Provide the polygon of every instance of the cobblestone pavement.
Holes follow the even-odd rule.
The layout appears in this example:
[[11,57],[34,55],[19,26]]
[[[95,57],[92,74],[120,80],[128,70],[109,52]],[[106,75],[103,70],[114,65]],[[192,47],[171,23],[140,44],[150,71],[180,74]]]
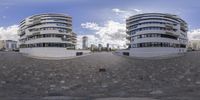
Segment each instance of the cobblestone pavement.
[[12,52],[0,52],[0,100],[30,100],[27,98],[38,98],[36,100],[57,96],[77,97],[77,99],[84,98],[87,100],[98,98],[115,97],[124,97],[122,98],[131,97],[147,97],[162,100],[200,100],[200,52],[190,52],[183,56],[169,59],[155,60],[144,60],[114,55],[110,53],[98,53],[87,56],[71,59],[54,61],[52,60],[42,60],[25,57],[18,53]]

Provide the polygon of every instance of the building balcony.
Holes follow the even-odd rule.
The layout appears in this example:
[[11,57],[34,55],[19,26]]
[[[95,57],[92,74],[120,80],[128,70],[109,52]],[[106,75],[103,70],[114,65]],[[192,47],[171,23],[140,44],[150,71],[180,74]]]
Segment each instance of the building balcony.
[[139,31],[135,32],[132,34],[130,34],[130,36],[141,35],[141,34],[154,33],[159,33],[157,34],[161,33],[165,33],[167,31],[163,30],[142,30],[144,31]]
[[33,21],[33,24],[40,24],[42,22],[39,20],[35,21]]
[[44,43],[42,42],[49,43],[53,42],[60,43],[72,43],[72,41],[67,39],[65,40],[67,41],[63,41],[61,38],[53,37],[49,37],[47,38],[37,38],[29,40],[24,43],[28,44],[39,43]]
[[130,42],[126,42],[126,45],[130,45],[132,43]]
[[174,27],[174,25],[170,24],[165,24],[166,29],[167,28],[169,28],[173,29]]
[[76,44],[77,42],[77,40],[71,40],[73,41],[71,42]]
[[165,34],[170,35],[177,37],[179,37],[180,34],[176,33],[178,32],[170,31],[166,31]]
[[25,35],[25,31],[23,31],[19,30],[18,33],[18,34],[20,37],[24,35]]
[[183,32],[187,32],[188,30],[187,26],[183,25],[181,25],[180,28]]
[[50,22],[55,22],[62,23],[71,24],[73,22],[69,22],[64,20],[58,20],[60,21],[56,20],[58,21],[50,20],[44,20],[40,21],[43,23]]
[[177,43],[178,45],[179,41],[179,40],[172,39],[168,38],[156,37],[150,37],[152,38],[147,38],[135,39],[134,41],[130,41],[130,44],[140,43],[149,42],[162,42],[173,43]]
[[37,32],[32,33],[32,35],[40,35],[40,32],[39,31]]
[[126,35],[126,39],[129,40],[131,40],[131,36],[130,35]]

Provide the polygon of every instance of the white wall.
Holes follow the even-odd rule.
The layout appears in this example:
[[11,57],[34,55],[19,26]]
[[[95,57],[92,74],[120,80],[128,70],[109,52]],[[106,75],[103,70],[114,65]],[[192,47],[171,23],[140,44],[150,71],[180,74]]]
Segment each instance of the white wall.
[[4,46],[3,40],[0,40],[0,48],[1,50]]
[[123,56],[123,52],[129,52],[130,54],[130,50],[118,50],[114,52],[116,55],[120,55]]
[[129,56],[136,57],[155,57],[164,56],[171,55],[175,54],[175,55],[177,54],[186,52],[186,49],[184,48],[174,48],[168,47],[170,48],[156,47],[150,47],[146,48],[133,48],[129,50],[119,50],[114,53],[118,55],[123,55],[123,52],[129,52]]
[[49,37],[45,38],[41,38],[33,39],[28,41],[27,40],[25,44],[29,44],[40,43],[53,43],[51,42],[56,43],[73,43],[70,41],[62,41],[61,38]]
[[49,47],[45,47],[39,48],[40,47],[36,48],[20,48],[20,52],[26,54],[30,56],[43,57],[51,57],[49,58],[53,57],[54,58],[59,57],[57,58],[62,57],[71,57],[76,56],[76,53],[79,52],[83,52],[83,54],[86,54],[90,52],[89,50],[68,50],[65,48],[61,48]]
[[136,39],[133,41],[131,41],[131,44],[138,43],[151,42],[164,42],[171,43],[175,43],[179,44],[179,41],[177,40],[167,38],[157,37],[151,37],[147,38]]
[[152,48],[150,47],[148,48],[134,48],[130,49],[130,56],[143,57],[151,57],[162,56],[174,54],[182,53],[186,52],[186,49],[184,48],[174,48],[168,47],[170,48],[156,47],[152,47]]

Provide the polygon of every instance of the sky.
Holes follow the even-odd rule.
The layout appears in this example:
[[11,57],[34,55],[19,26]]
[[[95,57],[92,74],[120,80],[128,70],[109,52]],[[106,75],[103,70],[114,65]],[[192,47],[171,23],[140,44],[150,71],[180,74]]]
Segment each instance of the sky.
[[97,44],[102,43],[100,44],[106,45],[107,43],[111,44],[115,46],[125,47],[127,42],[125,38],[126,36],[125,29],[126,31],[125,19],[130,16],[135,14],[156,12],[161,13],[169,13],[178,15],[188,23],[189,30],[188,35],[189,39],[200,39],[200,22],[199,24],[200,18],[200,0],[0,0],[0,39],[11,39],[16,40],[20,37],[17,36],[18,25],[20,21],[29,16],[42,13],[62,13],[73,17],[73,30],[78,36],[78,45],[80,48],[81,42],[81,37],[85,35],[89,37],[89,44]]

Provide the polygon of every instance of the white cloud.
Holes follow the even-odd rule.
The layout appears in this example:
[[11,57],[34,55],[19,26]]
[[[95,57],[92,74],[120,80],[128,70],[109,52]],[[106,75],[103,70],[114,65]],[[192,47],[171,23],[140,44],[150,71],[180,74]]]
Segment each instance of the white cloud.
[[111,10],[114,12],[117,13],[125,13],[126,11],[116,8],[115,8]]
[[124,20],[130,16],[137,14],[142,13],[142,10],[138,9],[122,10],[122,9],[115,8],[111,10],[113,11],[113,12]]
[[98,26],[99,25],[93,22],[85,22],[87,23],[83,23],[80,25],[84,28],[90,29],[93,30],[99,30],[101,28]]
[[188,32],[188,36],[189,40],[200,40],[200,29],[195,29],[193,30]]
[[141,10],[137,9],[126,10],[122,10],[117,8],[113,8],[115,9],[112,9],[113,14],[115,14],[117,15],[117,19],[109,20],[105,21],[103,25],[100,26],[100,25],[94,22],[89,22],[83,23],[81,24],[82,28],[83,28],[94,31],[96,33],[92,36],[89,37],[93,38],[95,39],[91,39],[91,41],[94,40],[96,41],[96,45],[100,43],[106,46],[107,43],[112,44],[113,47],[117,47],[119,46],[121,48],[126,48],[126,30],[125,19],[128,18],[128,17],[142,12]]
[[139,13],[143,10],[136,9],[132,9],[135,11]]
[[[91,42],[91,44],[96,44],[94,45],[103,44],[105,47],[107,43],[108,43],[113,46],[116,47],[120,46],[123,49],[126,44],[126,38],[125,40],[126,34],[126,27],[124,23],[120,23],[112,20],[108,20],[103,26],[99,27],[99,26],[97,23],[98,28],[96,27],[86,27],[88,28],[81,26],[84,28],[91,30],[96,30],[94,35],[90,35],[89,41],[90,39],[90,41],[94,41],[96,42]],[[89,25],[89,23],[91,24],[93,23],[87,22]]]
[[126,28],[125,24],[113,21],[114,20],[108,20],[96,33],[97,36],[100,40],[101,43],[105,45],[107,43],[115,44],[119,44],[121,47],[124,43],[123,40],[124,40],[126,36],[126,31],[125,33]]
[[0,40],[9,40],[7,39],[13,40],[17,40],[19,38],[17,34],[18,29],[18,25],[11,25],[13,26],[4,27],[0,27]]

